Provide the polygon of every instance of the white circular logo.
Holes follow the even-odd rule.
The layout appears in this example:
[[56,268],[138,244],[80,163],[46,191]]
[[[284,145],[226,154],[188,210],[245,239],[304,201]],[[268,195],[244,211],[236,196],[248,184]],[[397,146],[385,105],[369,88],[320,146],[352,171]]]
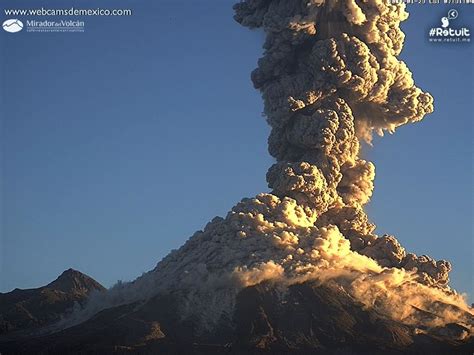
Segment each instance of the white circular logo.
[[458,16],[458,11],[454,9],[453,9],[448,12],[448,18],[449,20],[453,20],[457,18]]
[[23,24],[20,20],[16,19],[8,19],[4,21],[2,26],[4,30],[11,33],[15,33],[21,31],[23,28]]

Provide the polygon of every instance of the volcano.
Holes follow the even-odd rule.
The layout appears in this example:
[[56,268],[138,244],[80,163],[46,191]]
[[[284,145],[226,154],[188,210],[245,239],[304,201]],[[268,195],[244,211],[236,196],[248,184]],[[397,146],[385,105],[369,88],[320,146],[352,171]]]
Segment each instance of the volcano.
[[85,301],[56,321],[33,331],[15,332],[0,338],[0,352],[5,353],[175,353],[283,354],[287,353],[346,354],[473,354],[474,311],[463,296],[449,286],[450,262],[407,252],[393,235],[375,235],[375,227],[364,210],[374,191],[375,165],[361,155],[361,142],[371,142],[373,134],[395,133],[398,127],[420,121],[434,110],[434,98],[416,86],[408,66],[398,58],[403,48],[404,36],[399,24],[409,17],[404,5],[380,0],[244,0],[234,6],[236,20],[240,25],[265,31],[264,53],[251,77],[254,85],[262,94],[265,116],[270,127],[269,152],[275,159],[266,176],[270,192],[243,199],[223,218],[216,217],[178,249],[171,252],[153,269],[131,282],[119,283],[105,292],[90,292]]

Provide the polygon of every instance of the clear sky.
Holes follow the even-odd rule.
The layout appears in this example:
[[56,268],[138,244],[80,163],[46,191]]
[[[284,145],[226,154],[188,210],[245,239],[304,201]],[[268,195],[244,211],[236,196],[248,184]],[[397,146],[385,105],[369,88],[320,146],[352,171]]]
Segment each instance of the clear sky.
[[[2,195],[0,292],[39,286],[48,283],[69,267],[80,269],[108,287],[118,280],[130,280],[150,269],[173,248],[177,248],[216,215],[224,215],[240,199],[267,190],[265,174],[272,161],[265,148],[269,130],[261,114],[263,106],[259,93],[251,86],[250,74],[261,54],[262,33],[239,27],[232,19],[231,0],[170,1],[121,0],[73,1],[3,0],[2,8],[57,7],[90,7],[131,8],[135,13],[130,17],[87,17],[85,33],[0,33],[0,42]],[[426,33],[430,27],[438,26],[449,8],[441,5],[410,5],[411,18],[404,26],[407,38],[402,56],[413,72],[417,84],[435,96],[436,111],[422,122],[402,128],[394,135],[375,140],[373,148],[365,147],[365,156],[376,163],[376,190],[368,211],[380,234],[393,234],[411,251],[449,260],[453,263],[452,283],[455,288],[473,295],[473,145],[473,44],[429,44]],[[460,22],[474,27],[474,14],[470,6],[457,6]]]

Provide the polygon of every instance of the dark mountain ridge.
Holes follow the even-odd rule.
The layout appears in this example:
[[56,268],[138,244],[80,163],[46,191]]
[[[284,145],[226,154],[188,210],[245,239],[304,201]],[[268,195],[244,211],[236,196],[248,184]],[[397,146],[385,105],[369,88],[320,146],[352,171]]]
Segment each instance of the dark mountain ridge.
[[0,351],[4,354],[110,354],[132,353],[149,354],[362,354],[472,354],[474,347],[472,339],[465,339],[461,335],[469,329],[454,323],[434,331],[426,331],[388,319],[374,310],[364,307],[335,284],[310,282],[289,286],[282,299],[279,285],[269,282],[263,283],[245,288],[238,294],[232,316],[221,319],[217,327],[208,332],[198,331],[197,319],[182,318],[179,309],[185,295],[177,293],[160,294],[148,300],[106,309],[85,322],[53,334],[12,338],[0,338]]
[[17,331],[31,330],[51,324],[58,321],[68,313],[74,306],[76,302],[82,304],[91,292],[100,292],[106,290],[103,286],[88,276],[78,271],[72,269],[68,269],[61,274],[57,279],[45,286],[32,289],[16,289],[7,293],[0,293],[0,335],[5,335]]

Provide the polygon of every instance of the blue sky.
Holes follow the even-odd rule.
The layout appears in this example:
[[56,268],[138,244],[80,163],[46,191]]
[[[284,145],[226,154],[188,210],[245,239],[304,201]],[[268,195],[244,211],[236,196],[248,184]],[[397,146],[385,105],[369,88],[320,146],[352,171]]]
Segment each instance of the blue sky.
[[[224,215],[240,199],[267,190],[265,174],[272,161],[265,148],[269,130],[261,114],[263,105],[259,93],[251,87],[250,74],[261,54],[263,34],[242,28],[232,20],[231,1],[122,1],[100,1],[100,7],[133,8],[133,17],[88,17],[85,33],[1,33],[0,40],[2,179],[1,263],[0,292],[43,285],[70,267],[84,271],[108,287],[119,279],[130,280],[154,267],[159,260],[217,215]],[[449,8],[439,5],[412,6],[410,19],[404,26],[407,37],[403,58],[412,70],[417,84],[435,96],[436,111],[422,122],[402,128],[394,135],[375,140],[374,148],[366,147],[363,153],[377,165],[376,190],[368,210],[380,233],[394,234],[411,251],[449,260],[453,262],[452,285],[473,295],[472,154],[472,124],[473,98],[472,45],[427,43],[426,30],[436,25]],[[98,1],[2,1],[2,7],[98,7]],[[473,12],[459,5],[459,21],[474,27]]]

